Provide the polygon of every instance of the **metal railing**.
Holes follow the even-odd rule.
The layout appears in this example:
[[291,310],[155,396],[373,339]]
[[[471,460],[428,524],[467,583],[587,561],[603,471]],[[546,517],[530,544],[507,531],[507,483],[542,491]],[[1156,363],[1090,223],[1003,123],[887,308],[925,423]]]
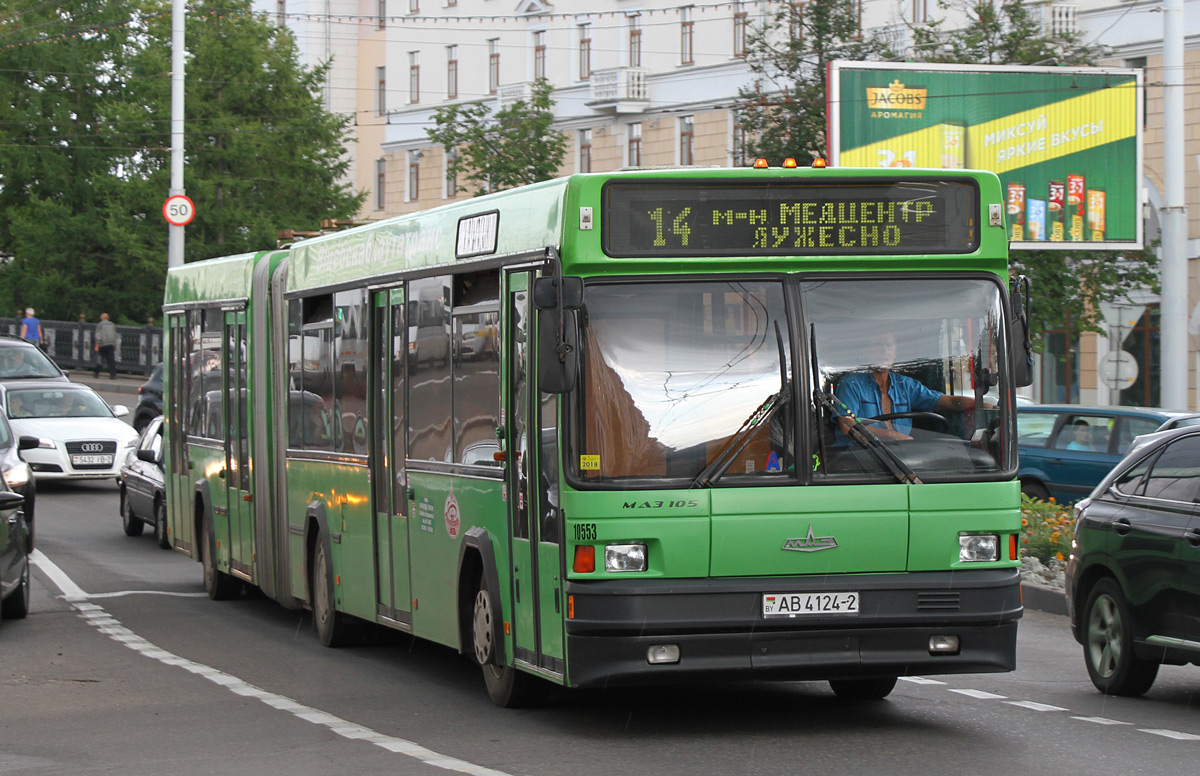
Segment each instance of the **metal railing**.
[[[96,323],[81,321],[74,322],[41,320],[43,335],[46,341],[44,350],[63,369],[93,369],[98,359],[93,347]],[[148,374],[162,358],[162,329],[157,326],[129,326],[117,325],[118,345],[114,356],[118,372],[134,374]],[[12,318],[0,318],[0,333],[20,337],[21,320]]]

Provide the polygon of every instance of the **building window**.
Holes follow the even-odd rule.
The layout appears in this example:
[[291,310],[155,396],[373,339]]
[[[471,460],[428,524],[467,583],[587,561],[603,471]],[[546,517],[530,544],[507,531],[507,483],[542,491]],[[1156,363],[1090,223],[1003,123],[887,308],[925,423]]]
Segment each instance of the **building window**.
[[747,50],[748,15],[741,1],[737,0],[734,5],[733,28],[733,55],[736,57],[745,57]]
[[1132,329],[1124,339],[1121,348],[1133,356],[1140,368],[1135,383],[1120,391],[1120,400],[1111,402],[1125,406],[1142,406],[1151,407],[1160,406],[1161,356],[1160,309],[1159,304],[1148,304]]
[[419,199],[419,163],[424,153],[418,150],[408,151],[408,193],[407,201],[414,202]]
[[638,122],[628,124],[628,166],[633,167],[641,167],[642,128],[642,124]]
[[533,75],[535,80],[541,79],[546,77],[546,31],[536,31],[533,33],[534,51],[534,70]]
[[409,0],[409,13],[415,13],[419,12],[419,0]]
[[385,29],[387,16],[386,0],[377,0],[377,29]]
[[457,177],[453,170],[453,164],[457,157],[457,151],[452,149],[445,152],[445,164],[444,187],[443,197],[447,199],[452,199],[456,197],[458,192]]
[[788,5],[788,20],[789,34],[792,41],[799,42],[803,39],[803,4],[802,0],[793,0]]
[[578,172],[585,173],[591,172],[592,152],[592,129],[579,130],[579,157]]
[[629,56],[628,65],[631,67],[640,67],[642,63],[642,30],[640,20],[640,14],[634,14],[627,15],[629,35]]
[[414,104],[420,102],[420,79],[419,52],[413,50],[409,55],[410,68],[409,103]]
[[447,99],[457,99],[458,73],[457,46],[455,45],[446,46],[447,58]]
[[376,67],[377,90],[376,97],[376,107],[377,115],[381,116],[385,114],[387,109],[386,100],[386,67]]
[[591,23],[587,23],[578,25],[579,37],[579,80],[589,80],[591,72]]
[[694,116],[685,116],[680,118],[680,132],[679,136],[680,140],[680,164],[685,166],[694,164],[693,148],[694,132]]
[[1079,403],[1079,371],[1080,349],[1079,338],[1071,338],[1068,312],[1068,317],[1061,327],[1046,329],[1043,334],[1045,349],[1041,359],[1041,391],[1042,401],[1048,403]]
[[283,26],[286,16],[286,0],[277,0],[276,6],[277,18],[277,23]]
[[689,6],[680,8],[681,30],[681,64],[686,65],[694,64],[694,31],[693,8]]
[[745,126],[740,123],[736,123],[733,129],[733,165],[739,167],[749,166],[750,162],[747,151],[748,139]]
[[386,199],[385,187],[386,183],[386,158],[380,158],[375,161],[376,174],[375,209],[381,210],[385,209]]
[[488,39],[489,62],[488,83],[488,90],[489,94],[495,94],[498,90],[500,79],[500,63],[499,38]]
[[925,22],[929,20],[927,0],[913,0],[913,21],[917,23]]

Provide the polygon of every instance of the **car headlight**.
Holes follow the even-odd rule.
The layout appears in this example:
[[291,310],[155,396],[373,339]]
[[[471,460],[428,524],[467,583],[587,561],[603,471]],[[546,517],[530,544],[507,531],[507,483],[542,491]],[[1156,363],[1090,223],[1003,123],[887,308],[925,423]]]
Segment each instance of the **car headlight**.
[[22,489],[28,484],[31,474],[30,468],[25,462],[21,461],[3,472],[4,482],[12,489]]
[[46,438],[39,438],[39,442],[38,447],[45,449],[56,449],[57,447],[56,443],[52,439]]

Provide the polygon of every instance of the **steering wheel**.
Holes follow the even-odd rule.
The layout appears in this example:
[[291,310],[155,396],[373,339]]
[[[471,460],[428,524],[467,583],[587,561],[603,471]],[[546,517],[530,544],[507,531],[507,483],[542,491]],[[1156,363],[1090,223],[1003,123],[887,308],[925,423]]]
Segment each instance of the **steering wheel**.
[[906,412],[888,413],[873,417],[860,419],[863,423],[882,422],[889,420],[904,418],[916,420],[923,420],[931,423],[934,427],[934,431],[938,432],[949,433],[950,429],[950,424],[947,418],[938,413],[926,411]]

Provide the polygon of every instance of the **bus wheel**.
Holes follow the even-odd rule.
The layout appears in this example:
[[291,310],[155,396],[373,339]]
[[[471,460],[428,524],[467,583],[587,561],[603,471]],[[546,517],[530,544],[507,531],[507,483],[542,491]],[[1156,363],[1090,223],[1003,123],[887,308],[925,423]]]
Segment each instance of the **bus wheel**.
[[480,664],[489,696],[494,703],[502,707],[513,708],[524,706],[534,701],[540,688],[538,679],[513,667],[498,664],[498,646],[495,642],[496,627],[493,620],[499,613],[494,604],[494,598],[485,580],[481,579],[475,600],[472,616],[472,637],[475,661]]
[[202,521],[200,548],[205,589],[211,600],[223,600],[231,598],[238,592],[238,581],[217,569],[215,555],[215,545],[210,518],[206,515]]
[[319,537],[314,552],[312,586],[312,608],[315,628],[322,644],[329,647],[339,647],[345,645],[347,638],[347,627],[344,615],[337,611],[333,592],[329,584],[330,572],[324,543]]
[[891,693],[897,681],[897,677],[884,677],[884,678],[833,680],[829,681],[831,688],[838,697],[847,700],[876,700],[884,698]]
[[169,536],[165,506],[160,500],[155,506],[154,513],[154,534],[158,547],[162,549],[170,549],[171,547]]
[[123,529],[126,536],[135,537],[142,535],[144,525],[141,520],[134,515],[130,503],[127,493],[122,489],[120,501],[120,507]]

